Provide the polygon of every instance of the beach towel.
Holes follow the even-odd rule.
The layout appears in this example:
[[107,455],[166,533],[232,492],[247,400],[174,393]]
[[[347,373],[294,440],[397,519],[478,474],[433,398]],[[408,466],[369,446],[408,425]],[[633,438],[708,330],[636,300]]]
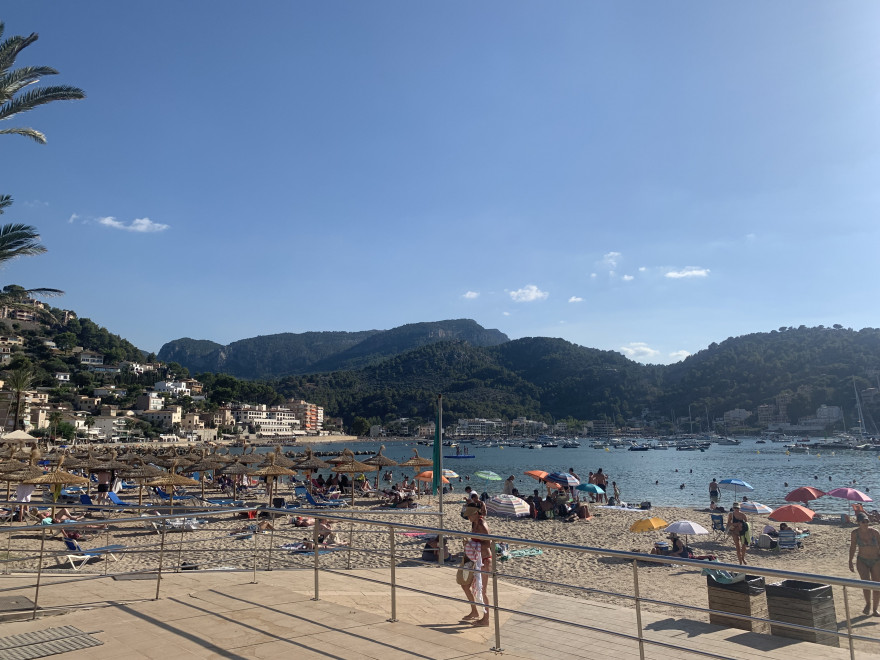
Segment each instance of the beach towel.
[[483,568],[482,557],[482,545],[480,541],[469,540],[465,545],[465,556],[474,563],[474,578],[472,588],[473,597],[475,602],[483,606],[484,612],[487,616],[489,611],[487,604],[483,602],[483,576],[481,572]]
[[[508,554],[509,558],[514,558],[529,557],[538,556],[543,554],[543,550],[536,548],[520,548],[518,549],[510,550]],[[502,561],[504,558],[502,556]]]
[[[292,554],[314,554],[314,549],[309,549],[305,543],[300,542],[298,543],[289,543],[279,546],[280,549],[287,550]],[[318,553],[320,555],[338,550],[340,548],[319,548]]]
[[713,577],[717,582],[724,584],[731,584],[745,580],[746,574],[744,573],[732,573],[728,571],[708,568],[704,568],[701,572],[702,575]]

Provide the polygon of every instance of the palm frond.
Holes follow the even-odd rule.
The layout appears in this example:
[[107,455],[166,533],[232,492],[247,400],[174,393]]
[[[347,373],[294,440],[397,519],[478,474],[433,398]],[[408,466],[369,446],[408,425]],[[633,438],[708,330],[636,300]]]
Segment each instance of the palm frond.
[[15,128],[0,130],[0,135],[5,134],[12,134],[21,135],[32,139],[41,144],[46,144],[46,139],[44,134],[34,129],[22,127],[20,128]]
[[26,294],[32,297],[56,297],[65,295],[65,292],[61,290],[49,288],[35,288],[33,289],[27,289]]
[[39,243],[40,237],[35,228],[31,226],[17,223],[0,226],[0,263],[10,260],[19,256],[30,256],[44,253],[48,250]]
[[44,104],[61,100],[77,100],[85,97],[85,93],[78,88],[71,86],[50,86],[31,90],[19,96],[4,103],[0,108],[0,120],[8,118],[20,113],[29,111]]
[[13,36],[0,43],[0,72],[5,72],[13,65],[16,57],[23,49],[35,42],[38,38],[38,33],[33,33],[27,37]]
[[[14,199],[9,195],[0,195],[0,216],[4,213],[5,209],[12,205]],[[2,23],[0,23],[0,28],[2,28]]]
[[31,84],[38,82],[41,78],[45,76],[58,74],[58,71],[51,67],[45,66],[29,66],[14,70],[4,75],[0,76],[0,100],[5,101],[12,98],[19,90]]

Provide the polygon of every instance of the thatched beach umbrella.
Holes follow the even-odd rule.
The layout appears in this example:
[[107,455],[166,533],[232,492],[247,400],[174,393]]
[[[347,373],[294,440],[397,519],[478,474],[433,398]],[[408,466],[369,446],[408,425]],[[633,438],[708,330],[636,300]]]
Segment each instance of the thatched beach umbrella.
[[201,496],[203,500],[205,497],[205,476],[206,472],[214,472],[224,466],[224,464],[203,458],[202,460],[189,466],[185,471],[188,475],[197,472],[199,473],[199,481],[201,485]]
[[422,469],[429,466],[433,467],[433,460],[419,456],[417,449],[412,449],[414,456],[406,461],[399,464],[399,467],[413,467],[416,475],[423,470]]
[[[223,466],[222,470],[223,474],[235,476],[250,475],[253,470],[247,466],[237,461],[230,464]],[[236,499],[237,493],[237,480],[233,480],[233,499]]]
[[252,474],[255,476],[261,476],[266,479],[267,487],[267,491],[269,506],[272,502],[272,492],[275,479],[281,476],[292,476],[297,473],[293,470],[274,464],[275,455],[273,453],[270,457],[271,461],[269,465],[256,470]]
[[[354,456],[353,452],[349,449],[345,449],[342,456],[350,460],[338,464],[332,468],[333,472],[353,475],[359,473],[376,471],[380,468],[375,465],[357,461]],[[354,506],[354,488],[352,483],[352,506]]]
[[21,483],[37,485],[51,486],[53,499],[52,514],[52,518],[54,518],[55,506],[60,495],[62,487],[66,485],[82,485],[88,482],[87,478],[65,471],[61,469],[64,461],[62,460],[55,470],[34,478],[25,480]]
[[388,467],[397,466],[399,463],[383,455],[382,451],[386,450],[383,444],[378,450],[377,454],[366,460],[364,462],[368,464],[377,466],[380,470],[377,470],[375,483],[375,487],[378,491],[379,481],[379,475],[381,468]]
[[175,470],[177,464],[172,464],[170,472],[166,473],[148,481],[145,485],[152,487],[166,487],[169,491],[169,503],[172,514],[173,512],[174,488],[180,486],[186,487],[189,486],[198,486],[199,482],[183,475],[177,474]]
[[255,448],[251,446],[250,451],[241,453],[243,454],[239,456],[238,455],[237,460],[247,465],[258,464],[264,460],[262,456],[254,453]]
[[261,465],[262,466],[267,466],[271,464],[288,468],[293,468],[297,462],[290,458],[289,458],[282,453],[280,445],[276,445],[274,453],[268,455]]
[[306,447],[306,454],[304,458],[296,462],[295,469],[307,472],[307,487],[310,493],[312,489],[311,482],[311,473],[316,470],[325,469],[332,467],[330,464],[313,455],[313,451],[310,447]]
[[143,488],[146,481],[160,476],[166,474],[165,470],[147,463],[144,459],[138,459],[140,465],[134,464],[120,474],[125,478],[129,478],[138,482],[139,506],[143,506]]

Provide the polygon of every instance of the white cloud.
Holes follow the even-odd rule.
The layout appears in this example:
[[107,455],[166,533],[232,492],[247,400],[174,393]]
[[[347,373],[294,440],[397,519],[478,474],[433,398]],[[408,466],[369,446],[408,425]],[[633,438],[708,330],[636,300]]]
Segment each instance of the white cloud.
[[648,269],[646,267],[642,266],[643,267],[639,267],[638,270],[640,272],[644,272]]
[[548,292],[541,291],[537,286],[530,284],[520,289],[509,292],[511,299],[515,302],[532,302],[545,299],[549,296]]
[[670,359],[676,362],[683,360],[691,354],[685,350],[679,350],[669,354]]
[[603,257],[602,262],[605,266],[613,269],[617,266],[619,259],[622,255],[618,252],[613,251],[606,253]]
[[590,278],[592,279],[595,279],[597,277],[597,273],[594,272],[590,274]]
[[131,223],[126,224],[117,220],[111,216],[103,217],[97,219],[98,224],[121,230],[139,233],[154,233],[164,231],[170,227],[166,224],[156,223],[147,218],[134,219]]
[[630,275],[624,275],[622,279],[625,281],[631,281],[635,279],[634,276]]
[[73,213],[68,220],[68,223],[71,224],[73,223],[81,217],[77,213]]
[[505,316],[510,316],[510,312],[505,311],[505,312],[501,313]]
[[33,200],[29,201],[22,202],[24,206],[29,208],[42,207],[48,207],[50,206],[49,202],[38,200]]
[[658,350],[650,348],[645,342],[631,342],[626,346],[619,348],[623,353],[632,360],[644,362],[657,357],[660,353]]
[[757,237],[755,233],[750,233],[745,236],[745,237],[748,241],[752,241],[756,240]]
[[475,299],[479,297],[479,292],[469,291],[468,291],[461,296],[466,299],[471,300]]
[[674,271],[670,271],[665,274],[665,277],[675,279],[699,277],[707,277],[711,271],[707,268],[702,268],[689,266],[680,270]]
[[575,296],[571,296],[568,301],[570,303],[577,303],[582,302],[585,300],[581,297]]

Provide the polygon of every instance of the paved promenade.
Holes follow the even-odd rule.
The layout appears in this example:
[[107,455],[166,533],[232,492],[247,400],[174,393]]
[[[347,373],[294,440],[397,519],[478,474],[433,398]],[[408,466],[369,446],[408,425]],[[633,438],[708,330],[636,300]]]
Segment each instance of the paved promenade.
[[[390,622],[390,587],[355,579],[351,575],[388,581],[388,570],[358,570],[320,576],[320,601],[312,601],[314,580],[311,570],[258,572],[256,585],[250,572],[171,573],[163,579],[160,600],[154,600],[157,580],[98,578],[75,582],[71,576],[44,576],[39,605],[59,609],[55,615],[46,610],[36,621],[10,621],[0,625],[0,638],[70,625],[103,642],[101,646],[49,656],[65,660],[116,660],[212,658],[346,658],[391,660],[396,658],[451,659],[494,658],[494,628],[477,629],[458,622],[469,606],[398,589],[398,622]],[[548,622],[522,614],[501,614],[501,642],[505,658],[586,658],[609,657],[619,660],[639,657],[637,642],[567,626],[565,620],[632,634],[636,631],[634,611],[501,584],[500,596],[503,607],[523,610],[556,619]],[[685,619],[645,613],[642,618],[648,637],[733,658],[790,660],[796,658],[843,660],[849,651],[724,628]],[[462,595],[450,572],[421,567],[397,569],[398,583],[449,596]],[[0,579],[1,595],[33,598],[33,588],[15,592],[11,587],[33,585],[33,577],[5,576]],[[695,659],[702,656],[646,644],[646,657],[658,660]],[[877,658],[859,650],[857,658]]]

